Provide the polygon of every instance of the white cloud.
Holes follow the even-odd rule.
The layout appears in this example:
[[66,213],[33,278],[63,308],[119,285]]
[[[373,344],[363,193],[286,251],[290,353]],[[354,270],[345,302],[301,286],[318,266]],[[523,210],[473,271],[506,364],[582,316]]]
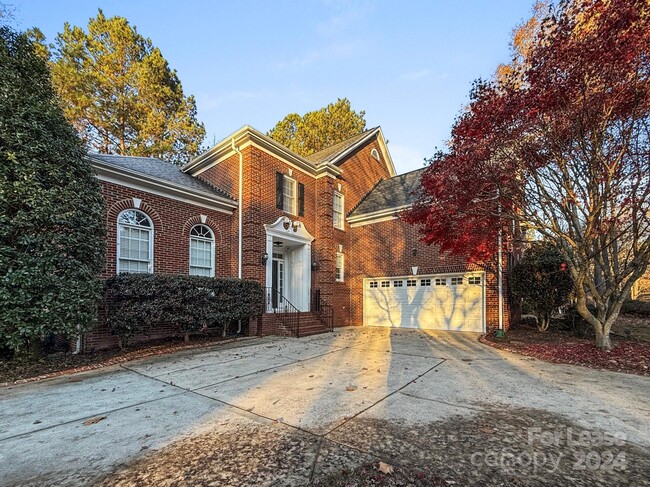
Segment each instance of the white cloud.
[[416,81],[427,77],[431,75],[431,71],[428,69],[423,69],[421,70],[402,74],[399,78],[399,80],[404,81]]
[[317,62],[331,61],[359,56],[367,51],[367,43],[358,41],[349,41],[347,42],[338,42],[329,44],[320,49],[309,51],[298,57],[291,60],[278,63],[276,67],[280,69],[289,68],[298,68],[313,64]]

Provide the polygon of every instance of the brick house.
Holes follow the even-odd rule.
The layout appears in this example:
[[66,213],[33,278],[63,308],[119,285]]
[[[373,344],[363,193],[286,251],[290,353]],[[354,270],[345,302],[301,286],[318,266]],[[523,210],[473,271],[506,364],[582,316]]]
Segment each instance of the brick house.
[[[462,258],[445,255],[419,242],[417,229],[401,221],[398,214],[412,203],[422,169],[397,176],[381,129],[377,127],[305,158],[300,156],[256,130],[246,125],[181,168],[156,159],[95,154],[89,155],[106,198],[108,239],[107,263],[102,278],[124,271],[192,274],[256,279],[267,289],[264,313],[246,327],[249,334],[283,333],[277,317],[284,302],[300,313],[301,335],[321,331],[323,309],[332,309],[334,326],[363,325],[409,327],[482,332],[499,326],[499,291],[495,274],[469,264]],[[112,346],[115,340],[103,325],[85,336],[84,349]],[[509,306],[504,298],[502,317],[504,329],[509,325]],[[173,330],[158,330],[162,336]]]

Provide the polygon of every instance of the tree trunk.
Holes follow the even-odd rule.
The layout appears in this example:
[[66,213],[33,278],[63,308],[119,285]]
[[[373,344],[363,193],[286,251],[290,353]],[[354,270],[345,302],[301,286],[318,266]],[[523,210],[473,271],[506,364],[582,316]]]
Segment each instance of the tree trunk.
[[32,360],[36,360],[39,358],[41,350],[41,340],[38,336],[37,338],[31,338],[29,343],[30,347],[30,355]]
[[596,345],[598,349],[602,350],[606,350],[608,351],[613,349],[610,337],[610,333],[609,330],[603,331],[602,327],[594,327],[596,334]]
[[546,332],[548,330],[550,323],[550,314],[544,312],[537,315],[538,326],[538,330],[542,332]]

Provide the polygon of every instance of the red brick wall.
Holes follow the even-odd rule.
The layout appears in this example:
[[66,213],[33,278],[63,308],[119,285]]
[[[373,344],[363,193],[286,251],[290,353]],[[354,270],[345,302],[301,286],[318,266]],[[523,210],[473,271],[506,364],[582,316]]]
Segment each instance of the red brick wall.
[[[101,188],[106,204],[107,254],[106,265],[101,275],[104,279],[116,274],[117,218],[122,210],[134,208],[133,197],[141,200],[140,209],[150,217],[154,226],[154,272],[168,274],[189,274],[189,232],[192,226],[201,222],[200,215],[208,216],[205,224],[211,228],[215,236],[215,277],[236,277],[236,234],[232,227],[233,216],[213,210],[123,186],[102,181]],[[104,324],[100,323],[96,329],[87,334],[84,340],[84,350],[90,350],[115,346],[117,341]],[[153,338],[171,335],[174,330],[159,328]],[[145,337],[136,337],[136,342]]]

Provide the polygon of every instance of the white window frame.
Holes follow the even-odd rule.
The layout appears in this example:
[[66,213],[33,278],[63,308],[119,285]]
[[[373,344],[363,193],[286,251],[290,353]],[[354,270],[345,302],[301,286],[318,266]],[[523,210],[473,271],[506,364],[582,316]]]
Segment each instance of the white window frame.
[[[121,250],[120,235],[120,229],[123,227],[132,228],[136,228],[140,230],[147,230],[149,233],[149,250],[148,269],[147,273],[154,273],[154,241],[155,231],[152,219],[142,210],[134,208],[130,208],[122,211],[118,214],[116,221],[116,241],[116,273],[118,274],[122,272],[120,268],[120,260],[137,260],[135,259],[122,259],[120,255]],[[137,225],[132,225],[125,223],[120,223],[120,220],[123,214],[129,212],[136,212],[145,216],[149,223],[149,228]]]
[[[344,216],[345,210],[344,195],[338,191],[334,191],[333,198],[333,224],[334,228],[341,230],[345,230],[345,225]],[[337,211],[337,201],[340,201],[340,207]]]
[[[193,268],[207,269],[207,267],[192,265],[192,240],[204,242],[210,242],[211,257],[210,268],[209,267],[210,272],[208,277],[215,277],[215,236],[213,230],[208,225],[202,224],[198,224],[191,227],[189,234],[189,275],[194,275],[203,276],[203,274],[193,274],[192,271]],[[192,235],[192,231],[197,227],[203,227],[209,230],[210,238],[201,237]]]
[[336,252],[335,273],[335,278],[336,282],[344,282],[345,257],[342,252]]
[[[297,184],[295,179],[291,178],[284,174],[283,181],[283,211],[291,214],[296,215],[297,213],[297,201],[298,197],[297,192]],[[292,197],[288,195],[286,190],[287,186],[291,186],[293,195]]]

